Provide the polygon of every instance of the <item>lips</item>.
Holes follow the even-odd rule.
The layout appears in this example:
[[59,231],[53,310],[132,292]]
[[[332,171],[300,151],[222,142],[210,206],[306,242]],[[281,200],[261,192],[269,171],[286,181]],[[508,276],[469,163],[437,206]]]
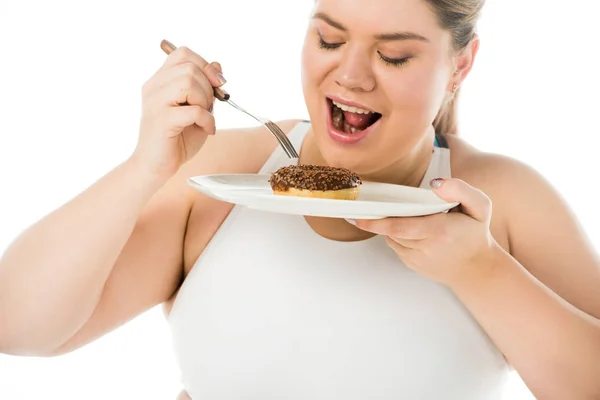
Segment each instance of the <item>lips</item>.
[[329,136],[336,142],[344,144],[353,144],[361,141],[375,130],[379,126],[382,115],[370,108],[355,102],[344,101],[338,98],[332,98],[328,97],[326,102],[327,106],[327,124]]

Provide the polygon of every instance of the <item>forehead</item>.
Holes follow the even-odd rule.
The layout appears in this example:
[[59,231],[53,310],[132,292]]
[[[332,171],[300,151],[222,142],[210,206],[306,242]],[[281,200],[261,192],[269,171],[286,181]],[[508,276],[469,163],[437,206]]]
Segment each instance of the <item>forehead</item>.
[[411,31],[422,35],[434,40],[441,39],[444,33],[437,23],[437,18],[434,11],[426,0],[316,0],[314,9],[314,13],[323,13],[335,21],[340,23],[352,33],[370,35],[403,31]]

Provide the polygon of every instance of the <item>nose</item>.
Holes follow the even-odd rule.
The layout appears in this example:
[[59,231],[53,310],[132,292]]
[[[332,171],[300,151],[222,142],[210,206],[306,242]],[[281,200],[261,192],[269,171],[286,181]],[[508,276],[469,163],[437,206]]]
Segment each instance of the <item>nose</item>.
[[350,90],[357,90],[366,92],[371,91],[375,88],[375,78],[370,63],[369,57],[357,50],[347,49],[340,62],[340,64],[336,70],[335,75],[335,82],[340,86]]

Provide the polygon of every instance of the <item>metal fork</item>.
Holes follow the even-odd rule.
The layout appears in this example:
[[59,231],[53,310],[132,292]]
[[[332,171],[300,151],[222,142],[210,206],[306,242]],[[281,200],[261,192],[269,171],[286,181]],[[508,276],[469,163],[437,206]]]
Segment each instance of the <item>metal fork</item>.
[[[298,158],[299,156],[293,145],[286,134],[281,129],[278,125],[267,119],[255,115],[242,108],[231,100],[229,93],[220,88],[213,88],[214,95],[218,100],[226,102],[238,110],[255,119],[269,130],[278,141],[286,154],[290,158]],[[167,55],[172,53],[177,48],[173,44],[166,40],[161,40],[161,48]]]

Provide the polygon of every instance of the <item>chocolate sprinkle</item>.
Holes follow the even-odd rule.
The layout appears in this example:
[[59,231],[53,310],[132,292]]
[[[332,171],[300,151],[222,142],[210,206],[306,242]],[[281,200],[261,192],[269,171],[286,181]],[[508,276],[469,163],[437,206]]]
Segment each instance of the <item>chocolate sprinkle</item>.
[[280,168],[271,175],[269,182],[273,190],[282,191],[286,191],[291,187],[298,189],[326,191],[324,190],[338,190],[352,188],[356,187],[362,184],[361,178],[355,173],[347,169],[318,165],[291,165]]

